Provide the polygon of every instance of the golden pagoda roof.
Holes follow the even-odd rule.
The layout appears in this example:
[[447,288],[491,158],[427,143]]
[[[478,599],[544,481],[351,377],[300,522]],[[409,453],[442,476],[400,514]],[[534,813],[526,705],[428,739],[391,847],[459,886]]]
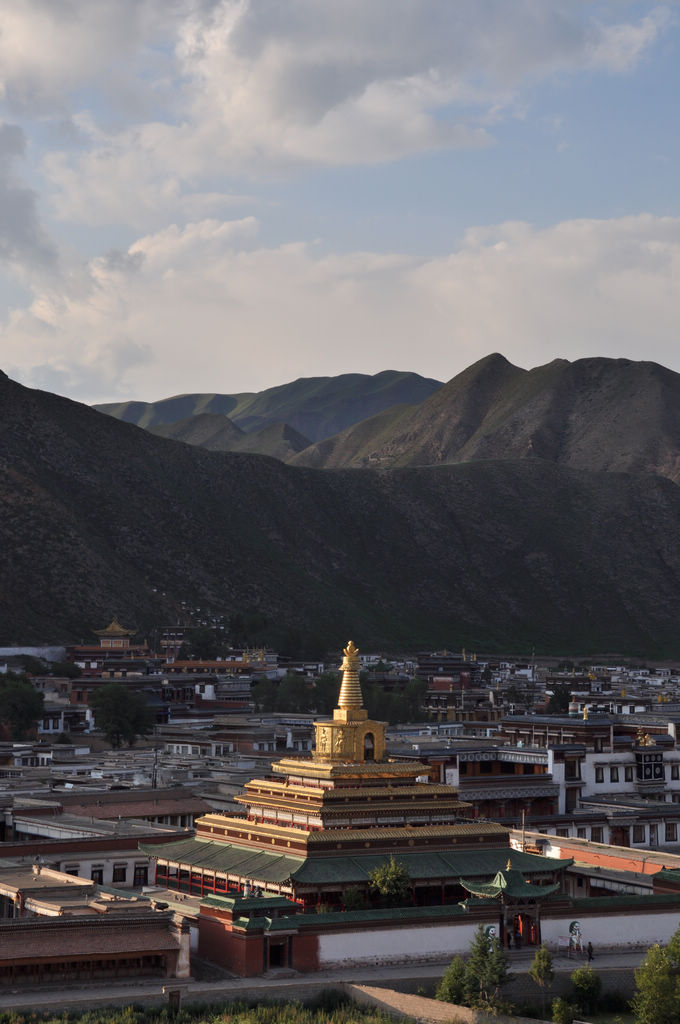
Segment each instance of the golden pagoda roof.
[[128,630],[120,624],[116,615],[110,623],[104,630],[95,630],[93,631],[96,635],[104,637],[112,637],[135,636],[136,630]]

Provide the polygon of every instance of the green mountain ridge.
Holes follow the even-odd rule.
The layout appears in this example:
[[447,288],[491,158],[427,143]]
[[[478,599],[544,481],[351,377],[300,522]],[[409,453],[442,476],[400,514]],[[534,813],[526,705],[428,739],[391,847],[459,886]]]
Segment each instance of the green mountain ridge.
[[374,415],[384,409],[401,402],[419,402],[442,386],[440,382],[412,373],[387,370],[374,375],[358,374],[345,374],[334,377],[304,378],[257,393],[180,395],[153,403],[135,402],[99,404],[93,407],[101,412],[148,429],[175,423],[206,413],[226,416],[247,434],[280,423],[286,423],[310,441],[317,441],[337,433],[354,423]]
[[380,470],[307,469],[262,456],[215,452],[165,439],[74,402],[0,378],[0,643],[61,642],[86,638],[115,614],[142,633],[176,620],[182,604],[245,617],[261,642],[294,646],[294,638],[316,637],[332,647],[352,637],[362,649],[400,650],[433,647],[559,652],[618,652],[660,656],[680,654],[680,552],[675,540],[680,519],[680,487],[660,476],[575,469],[546,459],[493,460]]

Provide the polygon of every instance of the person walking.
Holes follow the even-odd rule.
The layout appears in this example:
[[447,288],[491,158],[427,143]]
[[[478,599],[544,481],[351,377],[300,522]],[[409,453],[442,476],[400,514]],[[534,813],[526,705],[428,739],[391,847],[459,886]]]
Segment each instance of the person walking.
[[594,955],[592,943],[590,940],[587,945],[587,959],[589,964],[593,959]]

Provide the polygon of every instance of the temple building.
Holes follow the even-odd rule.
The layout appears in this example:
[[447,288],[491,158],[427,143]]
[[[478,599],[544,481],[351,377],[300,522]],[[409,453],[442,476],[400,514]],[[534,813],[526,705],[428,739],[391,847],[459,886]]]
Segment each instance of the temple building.
[[[436,908],[439,913],[464,913],[459,904],[467,895],[460,878],[490,881],[511,861],[512,868],[531,876],[534,884],[556,885],[570,861],[552,860],[510,848],[510,831],[500,824],[468,818],[469,807],[452,786],[427,781],[429,769],[424,763],[391,761],[384,756],[386,723],[370,720],[363,706],[357,649],[351,641],[345,649],[338,705],[332,719],[315,722],[316,748],[312,757],[288,757],[272,765],[273,777],[250,780],[239,800],[245,811],[240,817],[213,813],[197,819],[195,837],[142,849],[156,861],[155,884],[203,897],[199,946],[201,954],[250,974],[252,966],[231,953],[218,954],[225,934],[239,931],[233,920],[250,921],[243,934],[251,937],[268,922],[278,941],[299,933],[303,920],[319,923],[324,914],[334,917],[363,899],[367,908],[380,903],[371,887],[371,874],[393,856],[408,872],[410,884],[409,909]],[[266,963],[294,964],[293,942],[285,941],[286,954],[265,957]],[[295,965],[300,969],[314,969],[303,957]],[[259,946],[254,961],[262,969]]]

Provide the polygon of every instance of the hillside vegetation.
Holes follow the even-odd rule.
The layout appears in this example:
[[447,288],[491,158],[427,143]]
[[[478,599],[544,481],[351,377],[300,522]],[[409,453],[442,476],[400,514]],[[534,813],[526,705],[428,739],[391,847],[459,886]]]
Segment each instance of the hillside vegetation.
[[492,460],[381,471],[306,469],[259,456],[212,452],[167,440],[61,397],[29,390],[5,378],[0,379],[0,643],[79,640],[117,615],[143,633],[177,618],[181,602],[247,618],[261,643],[313,636],[334,647],[352,637],[361,648],[397,649],[438,646],[527,651],[609,651],[680,654],[680,549],[675,541],[680,519],[680,489],[660,476],[585,471],[542,459]]

